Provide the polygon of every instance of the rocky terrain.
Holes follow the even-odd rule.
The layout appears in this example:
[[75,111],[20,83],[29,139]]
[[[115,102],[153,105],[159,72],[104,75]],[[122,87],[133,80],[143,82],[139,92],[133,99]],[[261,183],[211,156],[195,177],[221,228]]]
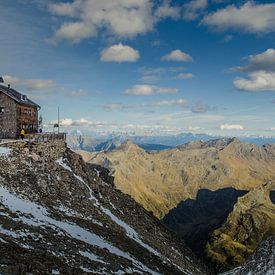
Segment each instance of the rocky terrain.
[[252,275],[250,274],[257,275],[274,275],[275,273],[275,238],[274,236],[270,236],[260,244],[256,251],[249,258],[243,265],[238,267],[235,269],[228,272],[221,274],[224,275]]
[[216,190],[229,187],[241,190],[250,190],[255,187],[259,186],[275,178],[275,145],[258,146],[254,144],[247,143],[243,143],[234,138],[232,139],[223,139],[204,142],[192,142],[174,149],[157,152],[148,152],[129,141],[125,142],[116,151],[87,154],[84,156],[86,161],[99,164],[110,169],[115,179],[115,185],[121,190],[131,196],[148,210],[153,212],[156,217],[161,218],[182,201],[190,198],[195,200],[198,190],[203,189]]
[[254,189],[242,197],[240,197],[235,205],[233,210],[229,215],[225,223],[213,232],[207,247],[207,253],[211,260],[215,262],[215,266],[219,266],[221,270],[240,265],[252,254],[261,242],[269,236],[275,235],[275,204],[270,199],[270,192],[275,189],[275,182],[270,182]]
[[[275,145],[258,146],[254,144],[240,142],[237,138],[213,140],[204,142],[193,142],[177,147],[179,148],[157,152],[147,152],[133,143],[128,141],[112,152],[104,152],[85,155],[85,161],[99,164],[109,169],[114,177],[114,183],[122,191],[130,195],[138,202],[160,219],[164,217],[164,223],[175,232],[184,238],[197,254],[204,255],[219,271],[231,269],[243,263],[254,251],[261,241],[274,233],[275,219],[275,209],[272,199],[274,195],[275,163]],[[232,190],[227,193],[223,190]]]
[[139,205],[129,196],[116,189],[113,183],[113,179],[107,170],[97,165],[85,164],[81,157],[67,148],[62,141],[27,144],[23,142],[0,145],[0,274],[100,274],[207,274],[206,269],[187,247],[182,240],[172,234],[152,215]]

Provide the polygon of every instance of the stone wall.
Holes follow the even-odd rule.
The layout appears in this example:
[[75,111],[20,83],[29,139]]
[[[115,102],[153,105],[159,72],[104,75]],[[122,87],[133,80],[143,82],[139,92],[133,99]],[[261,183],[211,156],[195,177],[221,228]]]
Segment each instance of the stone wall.
[[17,134],[17,129],[16,108],[16,103],[7,96],[4,94],[0,92],[0,107],[4,108],[4,112],[0,114],[0,139],[3,138],[16,138]]
[[67,148],[66,142],[63,140],[49,140],[51,141],[33,142],[27,142],[29,141],[19,142],[21,141],[15,142],[7,143],[1,146],[3,146],[8,147],[13,149],[22,151],[29,155],[36,160],[56,161],[58,159],[63,156]]

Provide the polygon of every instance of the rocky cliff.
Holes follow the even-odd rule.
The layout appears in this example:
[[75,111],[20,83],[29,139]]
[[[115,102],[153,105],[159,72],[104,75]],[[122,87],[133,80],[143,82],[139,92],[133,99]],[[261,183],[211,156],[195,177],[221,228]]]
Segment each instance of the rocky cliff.
[[259,244],[269,236],[275,235],[275,205],[270,198],[270,194],[275,188],[275,182],[270,182],[250,191],[249,193],[238,199],[238,201],[235,205],[233,210],[229,215],[225,223],[219,228],[214,231],[207,246],[207,253],[216,266],[219,266],[221,270],[237,266],[244,263],[247,258],[253,253]]
[[270,236],[259,245],[256,250],[243,265],[240,266],[235,269],[222,274],[220,275],[252,275],[250,274],[257,275],[274,275],[275,273],[275,238],[274,236]]
[[96,165],[85,164],[81,157],[70,150],[62,143],[55,144],[51,142],[35,143],[28,144],[22,142],[0,145],[0,274],[84,274],[88,273],[111,274],[141,273],[146,274],[206,274],[206,269],[185,245],[183,241],[172,235],[156,218],[146,211],[132,199],[115,188],[113,180],[108,171]]

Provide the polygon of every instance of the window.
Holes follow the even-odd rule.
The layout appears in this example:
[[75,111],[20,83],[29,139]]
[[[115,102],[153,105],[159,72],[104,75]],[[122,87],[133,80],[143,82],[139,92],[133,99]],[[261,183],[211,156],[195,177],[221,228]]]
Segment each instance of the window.
[[4,107],[0,107],[0,114],[4,113],[5,112],[5,108]]

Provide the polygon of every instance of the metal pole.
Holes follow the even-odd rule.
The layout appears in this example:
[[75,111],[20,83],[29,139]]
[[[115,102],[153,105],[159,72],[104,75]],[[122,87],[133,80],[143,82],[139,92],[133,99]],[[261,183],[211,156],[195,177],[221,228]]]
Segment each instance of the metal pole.
[[59,135],[59,130],[60,122],[59,109],[59,105],[58,108],[58,133]]

